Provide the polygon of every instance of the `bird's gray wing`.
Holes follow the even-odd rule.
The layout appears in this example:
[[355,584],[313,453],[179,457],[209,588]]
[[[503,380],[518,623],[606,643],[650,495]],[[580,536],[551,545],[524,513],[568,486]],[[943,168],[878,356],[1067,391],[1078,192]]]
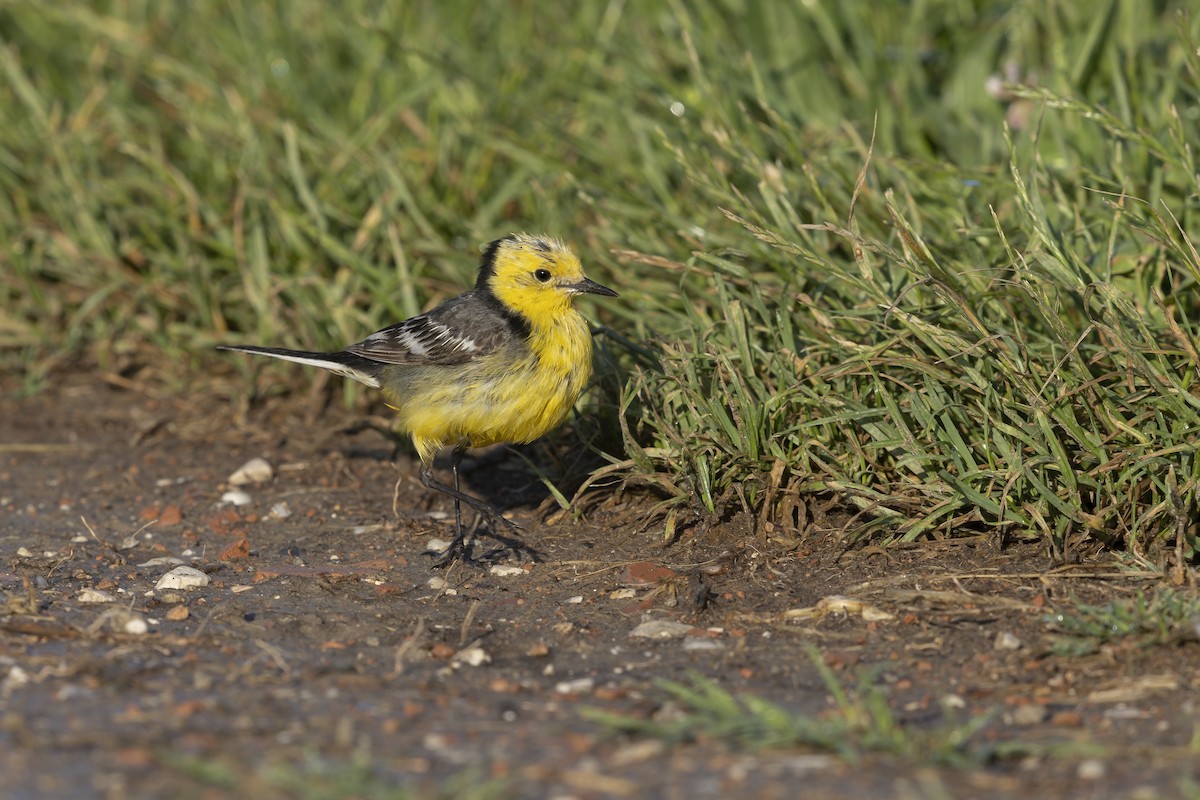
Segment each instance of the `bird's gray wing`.
[[477,290],[471,290],[426,313],[385,328],[346,348],[346,352],[386,364],[409,365],[452,365],[465,363],[494,352],[521,332],[519,323],[491,297]]

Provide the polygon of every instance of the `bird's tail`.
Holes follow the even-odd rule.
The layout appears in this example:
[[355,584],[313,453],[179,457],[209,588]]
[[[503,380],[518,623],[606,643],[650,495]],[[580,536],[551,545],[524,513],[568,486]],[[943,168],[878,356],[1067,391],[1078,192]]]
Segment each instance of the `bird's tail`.
[[276,358],[325,369],[360,382],[374,388],[380,388],[379,371],[382,365],[378,362],[344,351],[328,353],[310,352],[268,347],[231,345],[220,345],[217,349],[249,353]]

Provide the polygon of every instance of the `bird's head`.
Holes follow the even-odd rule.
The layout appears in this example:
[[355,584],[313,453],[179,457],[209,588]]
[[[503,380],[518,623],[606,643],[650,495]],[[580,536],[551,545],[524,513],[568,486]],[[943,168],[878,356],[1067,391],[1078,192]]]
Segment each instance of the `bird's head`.
[[616,292],[587,278],[578,257],[561,241],[547,236],[516,233],[489,243],[484,251],[476,287],[487,290],[507,308],[520,314],[535,326],[552,324],[569,308],[574,297],[586,293],[616,297]]

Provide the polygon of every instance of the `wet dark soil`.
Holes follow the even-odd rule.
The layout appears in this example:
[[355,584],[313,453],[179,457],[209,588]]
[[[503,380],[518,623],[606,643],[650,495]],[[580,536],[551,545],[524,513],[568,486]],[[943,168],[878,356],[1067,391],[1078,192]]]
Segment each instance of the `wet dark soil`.
[[[505,508],[539,556],[498,552],[486,538],[474,550],[483,563],[434,568],[426,544],[451,538],[452,505],[418,484],[414,464],[353,411],[276,398],[245,409],[219,401],[165,396],[119,379],[77,378],[33,397],[0,399],[0,795],[7,797],[764,797],[1180,797],[1200,795],[1200,644],[1113,644],[1083,658],[1053,655],[1047,618],[1073,603],[1121,600],[1162,582],[1161,575],[1123,568],[1108,554],[1057,567],[1037,545],[999,546],[987,537],[848,551],[838,515],[808,508],[804,531],[735,519],[684,527],[673,542],[649,510],[657,499],[611,490],[590,496],[583,519],[559,512],[526,462],[502,450],[468,462],[466,486]],[[928,751],[860,752],[857,757],[795,747],[746,749],[699,722],[684,742],[621,734],[595,720],[589,709],[667,725],[681,713],[660,680],[694,684],[698,676],[833,724],[841,715],[818,659],[850,692],[874,686],[903,739],[931,742]],[[272,479],[243,486],[248,505],[222,503],[230,475],[254,456],[272,464]],[[937,731],[979,720],[956,765],[936,761]],[[209,582],[193,589],[155,588],[176,563],[197,568]],[[663,621],[669,639],[632,636],[642,623]]]

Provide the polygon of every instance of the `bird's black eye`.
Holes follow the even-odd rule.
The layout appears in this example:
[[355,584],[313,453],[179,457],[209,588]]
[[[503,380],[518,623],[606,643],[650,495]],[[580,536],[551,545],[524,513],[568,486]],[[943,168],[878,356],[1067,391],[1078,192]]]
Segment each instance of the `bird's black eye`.
[[549,281],[552,276],[551,272],[548,269],[542,268],[537,270],[533,274],[538,281],[543,282]]

